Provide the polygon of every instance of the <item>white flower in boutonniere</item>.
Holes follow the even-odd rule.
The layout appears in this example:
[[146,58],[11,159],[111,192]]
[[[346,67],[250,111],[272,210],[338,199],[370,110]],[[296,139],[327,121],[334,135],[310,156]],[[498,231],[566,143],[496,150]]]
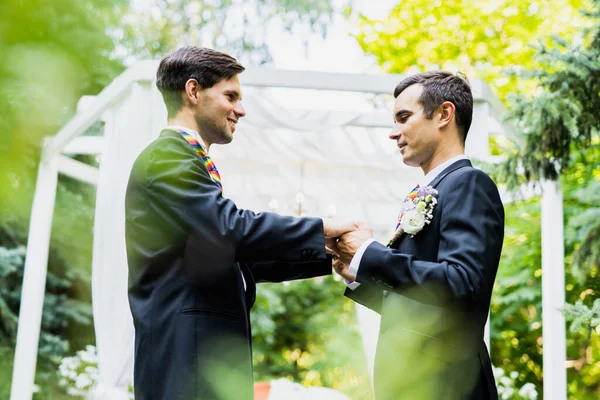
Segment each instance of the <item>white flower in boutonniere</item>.
[[423,187],[417,186],[407,197],[404,202],[402,208],[397,228],[392,239],[388,242],[388,246],[398,239],[404,233],[408,234],[412,237],[423,229],[426,225],[430,223],[433,217],[433,210],[437,203],[437,190],[429,186]]
[[425,216],[416,208],[409,211],[405,214],[403,216],[400,227],[404,232],[408,234],[413,235],[417,233],[422,230],[425,224]]

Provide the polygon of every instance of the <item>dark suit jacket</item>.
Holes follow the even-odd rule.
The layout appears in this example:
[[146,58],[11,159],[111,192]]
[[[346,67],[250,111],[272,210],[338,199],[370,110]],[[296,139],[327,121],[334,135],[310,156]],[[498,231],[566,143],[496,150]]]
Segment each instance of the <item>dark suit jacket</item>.
[[487,350],[483,338],[492,290],[499,262],[504,234],[504,210],[496,185],[485,173],[472,167],[468,160],[459,160],[448,167],[430,184],[438,190],[438,203],[434,210],[431,223],[413,237],[405,234],[388,248],[377,242],[370,244],[363,255],[356,279],[362,284],[353,291],[348,289],[345,295],[381,314],[381,323],[374,372],[376,399],[381,400],[433,400],[494,399],[498,398]]
[[129,271],[129,300],[135,327],[135,354],[134,383],[136,400],[165,399],[253,399],[253,387],[249,312],[255,300],[255,282],[278,281],[314,277],[331,273],[331,259],[326,256],[322,220],[315,218],[298,219],[269,213],[256,213],[238,209],[232,201],[223,197],[218,187],[211,179],[203,161],[178,133],[166,129],[158,139],[149,145],[136,160],[131,173],[126,196],[126,235]]

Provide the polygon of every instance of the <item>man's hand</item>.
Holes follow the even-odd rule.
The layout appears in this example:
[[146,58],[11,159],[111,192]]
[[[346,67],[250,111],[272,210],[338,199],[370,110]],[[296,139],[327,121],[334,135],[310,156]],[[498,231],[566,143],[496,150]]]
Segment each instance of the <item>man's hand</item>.
[[356,223],[349,221],[344,220],[327,218],[328,219],[323,219],[324,232],[325,240],[325,245],[327,254],[331,254],[337,257],[339,256],[339,250],[337,246],[337,240],[339,236],[350,231],[357,229]]
[[323,219],[324,233],[325,238],[337,238],[343,234],[357,229],[357,223],[348,220],[325,218]]
[[336,256],[334,257],[339,257],[339,250],[337,247],[337,238],[325,238],[325,245],[326,253],[329,254]]
[[358,222],[355,226],[357,230],[352,231],[342,235],[336,244],[339,257],[342,263],[349,265],[356,252],[364,242],[373,237],[372,230],[363,222]]
[[334,256],[333,267],[335,271],[335,272],[341,276],[349,282],[353,282],[356,280],[356,276],[350,274],[348,265],[343,263],[339,258],[335,257]]

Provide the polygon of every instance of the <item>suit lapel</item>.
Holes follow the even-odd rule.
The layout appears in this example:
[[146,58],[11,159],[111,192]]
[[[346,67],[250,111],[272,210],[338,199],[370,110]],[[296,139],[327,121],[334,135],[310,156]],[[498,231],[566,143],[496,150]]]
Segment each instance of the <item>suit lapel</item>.
[[[462,159],[453,163],[446,168],[439,174],[433,180],[428,186],[430,186],[435,189],[441,181],[447,176],[454,171],[455,171],[464,167],[472,167],[470,160],[466,159]],[[407,235],[403,234],[389,246],[397,248],[402,241]]]
[[472,167],[470,160],[466,159],[461,159],[452,164],[442,171],[428,186],[436,188],[441,181],[448,175],[454,171],[464,167]]

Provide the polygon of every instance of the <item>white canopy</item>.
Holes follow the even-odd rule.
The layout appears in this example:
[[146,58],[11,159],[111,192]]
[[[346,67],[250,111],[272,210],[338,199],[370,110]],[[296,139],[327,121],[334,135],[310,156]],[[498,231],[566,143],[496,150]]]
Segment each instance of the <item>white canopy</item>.
[[[402,75],[360,75],[276,70],[260,68],[246,70],[240,77],[247,117],[241,119],[232,144],[211,147],[211,154],[223,178],[225,195],[241,207],[257,211],[270,210],[292,215],[337,216],[367,221],[379,240],[385,240],[394,228],[399,204],[421,175],[420,170],[404,166],[395,143],[387,138],[392,123],[391,94]],[[166,126],[166,110],[154,83],[157,61],[145,61],[131,67],[95,97],[82,99],[78,113],[55,137],[46,139],[33,205],[18,332],[11,399],[31,399],[34,379],[47,265],[48,247],[58,172],[97,185],[92,284],[93,306],[100,375],[95,397],[105,399],[125,398],[133,367],[133,328],[127,298],[127,271],[124,234],[124,195],[130,169],[135,157]],[[564,304],[564,273],[562,260],[562,217],[562,205],[559,188],[549,185],[543,212],[552,228],[544,224],[544,232],[561,232],[552,237],[544,236],[544,269],[553,270],[551,283],[544,280],[544,291],[552,289],[552,296],[544,296],[544,342],[552,352],[550,359],[555,368],[545,368],[547,387],[545,394],[558,393],[556,399],[566,399],[565,351],[564,320],[558,309]],[[511,134],[510,128],[499,122],[504,109],[483,81],[472,80],[475,101],[473,124],[468,137],[466,151],[470,157],[489,160],[489,134]],[[359,308],[359,318],[368,361],[372,367],[377,332],[374,314]],[[69,154],[99,154],[99,170],[69,158]],[[104,136],[81,136],[91,124],[98,120],[104,121]]]

